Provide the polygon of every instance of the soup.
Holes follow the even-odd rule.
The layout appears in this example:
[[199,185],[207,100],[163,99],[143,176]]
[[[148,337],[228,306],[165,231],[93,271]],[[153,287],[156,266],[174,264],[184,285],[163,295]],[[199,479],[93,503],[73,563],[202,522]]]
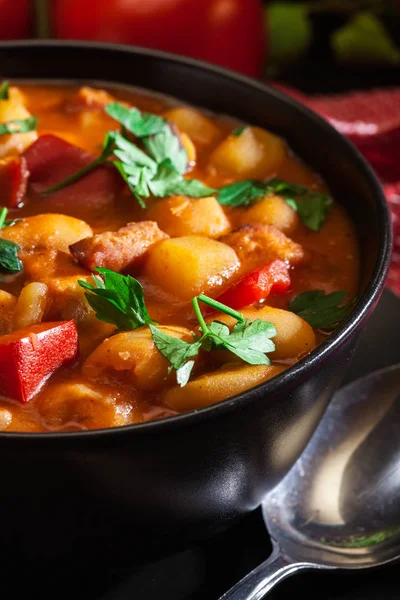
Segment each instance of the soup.
[[330,334],[353,308],[359,285],[358,246],[354,228],[343,207],[330,194],[320,177],[299,159],[275,133],[222,116],[212,115],[172,100],[122,88],[32,84],[10,85],[5,81],[0,91],[0,350],[0,430],[30,432],[82,430],[122,426],[157,419],[216,403],[275,377],[308,354]]

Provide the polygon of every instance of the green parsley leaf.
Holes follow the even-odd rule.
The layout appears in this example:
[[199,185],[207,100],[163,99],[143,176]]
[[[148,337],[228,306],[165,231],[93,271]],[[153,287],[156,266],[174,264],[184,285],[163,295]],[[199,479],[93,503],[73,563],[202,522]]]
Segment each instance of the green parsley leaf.
[[166,334],[153,325],[149,324],[153,340],[157,348],[160,352],[170,363],[169,373],[174,368],[177,372],[177,381],[179,385],[184,386],[189,381],[190,375],[194,365],[194,361],[189,359],[197,355],[201,346],[201,341],[195,341],[191,343]]
[[13,225],[21,219],[18,219],[6,220],[7,212],[8,214],[8,209],[4,207],[3,206],[0,210],[0,230]]
[[[169,373],[174,368],[177,372],[177,382],[182,386],[188,382],[194,363],[191,359],[196,356],[201,349],[208,352],[217,349],[226,349],[248,363],[256,365],[263,364],[269,365],[270,361],[265,353],[274,351],[275,346],[270,338],[276,336],[276,330],[273,324],[258,319],[253,322],[244,319],[244,315],[202,294],[192,300],[194,310],[199,322],[202,335],[195,338],[193,342],[184,342],[166,334],[154,327],[150,326],[154,343],[162,355],[169,360],[171,366]],[[198,304],[199,300],[237,319],[237,322],[231,332],[227,325],[217,320],[207,324],[204,320]]]
[[237,128],[232,131],[231,134],[232,135],[238,137],[247,129],[247,126],[244,126]]
[[306,226],[314,231],[319,231],[327,216],[330,207],[332,203],[332,199],[327,195],[319,193],[297,184],[288,183],[276,178],[265,183],[258,181],[249,180],[232,183],[219,189],[216,198],[220,204],[241,207],[245,207],[251,205],[269,195],[276,194],[282,196],[290,207],[297,211],[302,221]]
[[105,112],[110,116],[120,123],[130,132],[139,138],[146,137],[157,133],[167,128],[167,121],[163,118],[153,114],[143,113],[138,108],[128,108],[116,102],[108,104],[105,108]]
[[0,100],[8,100],[9,98],[9,83],[8,81],[4,81],[0,88]]
[[21,249],[18,245],[11,241],[0,238],[0,271],[4,273],[15,273],[19,272],[23,269],[23,265],[21,261],[18,257],[17,252]]
[[346,291],[338,291],[327,294],[322,290],[312,290],[310,291],[301,293],[292,299],[289,305],[289,310],[297,314],[315,328],[329,330],[334,329],[350,312],[353,308],[356,300],[356,297],[347,304],[339,306],[343,301],[346,296]]
[[253,204],[255,200],[262,198],[266,195],[266,185],[261,182],[247,180],[237,182],[224,186],[218,190],[216,198],[220,204],[241,207],[245,207]]
[[[18,257],[17,253],[20,248],[18,245],[13,242],[0,238],[0,271],[7,273],[15,273],[20,271],[23,269],[23,265]],[[7,208],[4,207],[0,209],[0,230],[15,223],[16,220],[8,221],[5,220],[8,212]]]
[[157,163],[162,164],[166,159],[170,160],[172,166],[178,174],[182,174],[186,171],[188,163],[188,155],[186,150],[182,144],[179,136],[174,131],[172,125],[167,125],[163,130],[152,136],[148,137],[143,140],[143,143],[150,155]]
[[98,319],[107,323],[115,324],[119,331],[131,330],[147,324],[151,324],[155,323],[149,315],[144,300],[143,289],[139,281],[129,275],[125,276],[108,269],[102,268],[95,268],[96,272],[101,274],[103,278],[93,275],[94,286],[81,280],[77,281],[85,290],[85,296],[89,304],[95,311]]
[[149,187],[153,195],[159,197],[167,197],[173,195],[185,195],[191,197],[205,197],[213,194],[215,190],[206,186],[199,181],[194,179],[184,179],[176,172],[171,163],[170,159],[165,159],[159,166],[155,176],[149,183]]
[[35,130],[37,125],[37,117],[29,117],[25,119],[18,119],[9,121],[4,123],[0,123],[0,135],[12,134],[21,133],[26,133]]

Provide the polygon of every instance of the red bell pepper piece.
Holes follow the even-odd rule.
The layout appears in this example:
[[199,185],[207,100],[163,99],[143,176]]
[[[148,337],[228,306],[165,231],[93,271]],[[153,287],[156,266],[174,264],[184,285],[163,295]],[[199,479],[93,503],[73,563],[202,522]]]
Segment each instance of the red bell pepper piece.
[[78,335],[75,320],[66,321],[41,323],[30,326],[0,337],[0,394],[4,396],[18,400],[24,404],[35,395],[48,377],[58,368],[76,357],[78,350]]
[[[112,210],[112,204],[124,185],[123,181],[116,169],[106,165],[96,167],[96,168],[76,181],[46,197],[46,201],[50,210],[81,218],[86,218],[94,212],[98,215],[100,210],[105,213]],[[77,172],[94,161],[98,157],[50,133],[39,137],[24,153],[30,175],[29,180],[30,188],[39,194]]]
[[260,268],[255,270],[247,274],[237,283],[216,299],[220,302],[235,309],[239,309],[264,299],[271,293],[283,293],[289,289],[291,284],[288,265],[284,261],[276,260]]
[[16,208],[21,204],[26,192],[29,173],[26,159],[22,156],[20,157],[10,157],[0,160],[0,201],[1,205],[10,208]]

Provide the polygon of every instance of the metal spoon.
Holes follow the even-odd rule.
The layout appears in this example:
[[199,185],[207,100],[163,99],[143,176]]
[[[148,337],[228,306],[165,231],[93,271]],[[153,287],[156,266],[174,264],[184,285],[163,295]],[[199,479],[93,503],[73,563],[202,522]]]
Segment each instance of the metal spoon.
[[400,364],[372,373],[346,386],[336,393],[307,448],[287,476],[266,498],[262,506],[264,520],[272,540],[273,550],[271,556],[222,596],[219,600],[260,600],[281,580],[302,570],[317,569],[357,569],[382,565],[400,557]]

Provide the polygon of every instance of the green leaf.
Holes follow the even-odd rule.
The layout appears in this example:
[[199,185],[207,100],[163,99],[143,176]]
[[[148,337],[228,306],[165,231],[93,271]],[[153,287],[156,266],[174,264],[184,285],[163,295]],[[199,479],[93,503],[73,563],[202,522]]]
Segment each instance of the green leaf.
[[131,330],[147,324],[155,323],[149,315],[144,300],[143,289],[139,281],[130,276],[126,276],[104,268],[95,268],[95,270],[103,276],[103,280],[97,276],[93,276],[94,286],[81,280],[77,281],[85,290],[85,296],[90,306],[95,310],[97,318],[105,322],[115,324],[118,331]]
[[4,273],[17,273],[23,269],[23,265],[18,257],[17,252],[21,249],[18,245],[11,241],[0,238],[0,271]]
[[341,305],[344,299],[347,295],[345,291],[338,291],[327,294],[322,290],[312,290],[310,291],[301,293],[292,299],[289,305],[289,310],[295,313],[305,320],[313,327],[319,329],[331,330],[338,326],[341,321],[348,315],[355,305],[356,297],[347,304]]
[[173,130],[172,126],[167,125],[163,130],[152,136],[144,139],[143,143],[150,156],[159,164],[163,163],[166,159],[170,160],[172,167],[177,173],[182,174],[186,171],[188,163],[188,155],[186,150],[182,144],[179,136]]
[[238,137],[247,129],[247,126],[244,126],[237,128],[232,131],[231,134],[232,135]]
[[214,321],[210,325],[210,330],[214,336],[219,336],[215,343],[218,348],[225,348],[246,362],[253,365],[262,364],[270,364],[270,360],[265,353],[275,351],[275,345],[270,338],[276,336],[276,329],[272,323],[258,319],[252,322],[247,321],[236,323],[231,333],[226,325]]
[[18,119],[9,121],[4,123],[0,123],[0,135],[12,134],[21,133],[26,133],[35,130],[37,125],[37,117],[29,117],[25,119]]
[[139,138],[149,136],[157,133],[166,128],[167,122],[165,119],[156,115],[147,113],[142,113],[138,108],[128,108],[116,102],[107,105],[105,109],[106,113],[120,123],[129,131]]
[[9,83],[8,81],[4,81],[0,88],[0,100],[8,100],[9,98]]
[[261,182],[247,180],[237,182],[224,186],[218,190],[216,198],[220,204],[241,207],[245,207],[251,205],[256,200],[266,195],[266,185]]
[[297,211],[302,221],[306,226],[315,231],[319,231],[327,216],[332,200],[329,196],[309,189],[303,186],[286,182],[276,178],[265,183],[258,181],[249,180],[237,182],[223,187],[218,190],[216,198],[221,204],[242,207],[249,206],[271,194],[276,194],[282,196],[290,207]]
[[331,43],[336,59],[340,62],[355,64],[396,65],[400,65],[400,49],[396,46],[384,24],[372,11],[365,11],[357,13],[342,27],[334,32],[331,37]]
[[201,341],[187,342],[166,334],[153,325],[149,325],[154,343],[159,351],[170,363],[172,368],[177,371],[177,380],[180,386],[186,385],[190,377],[191,372],[194,365],[194,361],[189,361],[189,359],[197,355],[201,346]]

